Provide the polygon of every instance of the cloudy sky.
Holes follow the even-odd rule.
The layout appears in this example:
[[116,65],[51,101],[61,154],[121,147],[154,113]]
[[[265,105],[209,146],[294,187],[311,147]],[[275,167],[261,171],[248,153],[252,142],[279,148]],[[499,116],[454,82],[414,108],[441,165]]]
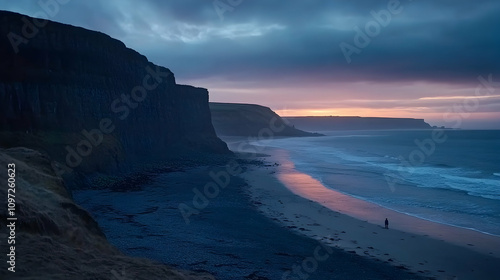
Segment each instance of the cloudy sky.
[[[170,68],[176,75],[177,82],[209,88],[211,101],[253,103],[268,106],[282,115],[348,115],[422,118],[434,125],[469,128],[500,127],[500,0],[379,0],[328,1],[268,0],[98,0],[93,1],[73,0],[0,0],[0,9],[36,16],[46,15],[52,20],[100,31],[106,33],[145,55],[154,63]],[[58,3],[57,9],[48,9],[39,3]]]

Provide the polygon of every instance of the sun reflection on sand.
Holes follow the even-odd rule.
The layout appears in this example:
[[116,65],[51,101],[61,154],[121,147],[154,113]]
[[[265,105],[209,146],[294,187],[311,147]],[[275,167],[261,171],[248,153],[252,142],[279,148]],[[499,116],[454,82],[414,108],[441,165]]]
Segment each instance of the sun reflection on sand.
[[385,217],[389,219],[391,229],[400,230],[405,232],[414,233],[450,242],[458,245],[467,247],[466,244],[475,243],[473,249],[483,253],[494,252],[496,256],[500,254],[500,237],[486,234],[471,230],[438,223],[426,220],[393,210],[385,208],[379,205],[356,198],[328,188],[321,183],[321,181],[309,175],[296,170],[293,162],[291,161],[289,151],[278,149],[273,151],[273,155],[279,160],[281,165],[277,173],[275,174],[279,181],[288,189],[295,194],[310,200],[332,210],[372,224],[378,225],[383,229]]
[[379,211],[374,211],[381,207],[352,197],[327,188],[321,182],[307,174],[298,171],[294,169],[295,167],[292,161],[285,161],[282,165],[283,172],[279,172],[277,175],[279,180],[283,183],[294,193],[298,195],[317,202],[328,208],[360,219],[369,221],[373,223],[379,223],[385,219],[385,216]]

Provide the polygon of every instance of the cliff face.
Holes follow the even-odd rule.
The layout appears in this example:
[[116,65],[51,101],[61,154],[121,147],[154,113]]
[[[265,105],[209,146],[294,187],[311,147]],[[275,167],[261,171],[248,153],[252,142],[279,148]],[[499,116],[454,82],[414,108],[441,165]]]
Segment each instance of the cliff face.
[[310,133],[297,129],[285,122],[282,118],[269,108],[264,106],[249,104],[223,103],[210,103],[210,108],[212,116],[212,121],[218,135],[231,136],[236,136],[259,137],[267,138],[271,136],[299,137],[304,136],[319,136],[319,134]]
[[114,166],[119,161],[155,158],[159,159],[183,150],[223,153],[229,152],[226,146],[216,135],[212,125],[208,104],[208,93],[206,89],[177,85],[173,73],[168,69],[154,65],[144,56],[126,47],[123,43],[104,34],[54,22],[49,22],[32,36],[23,36],[34,30],[26,27],[26,22],[34,22],[32,18],[9,12],[0,12],[0,131],[17,132],[33,135],[43,135],[38,140],[51,142],[46,145],[51,147],[59,145],[58,149],[42,147],[62,162],[72,149],[83,158],[93,156],[85,154],[90,150],[94,153],[106,154],[110,157],[103,160]]
[[401,130],[408,129],[429,129],[433,128],[422,119],[400,118],[385,118],[363,117],[286,117],[284,119],[298,128],[313,131],[353,130],[388,130],[397,129]]

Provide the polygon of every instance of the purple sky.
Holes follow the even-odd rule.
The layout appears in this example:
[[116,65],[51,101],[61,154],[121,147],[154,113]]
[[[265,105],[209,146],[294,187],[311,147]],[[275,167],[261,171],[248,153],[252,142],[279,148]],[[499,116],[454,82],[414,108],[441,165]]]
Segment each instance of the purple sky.
[[[137,1],[129,0],[85,1],[75,0],[1,1],[0,9],[36,16],[45,16],[52,20],[103,32],[122,41],[128,46],[147,56],[152,62],[169,68],[175,73],[177,82],[209,88],[211,101],[253,103],[268,106],[282,115],[349,115],[423,118],[433,125],[468,128],[500,128],[500,83],[500,53],[500,37],[497,32],[500,25],[500,2],[495,0],[446,0],[438,1],[426,0],[410,1],[382,0],[337,1],[191,0],[176,1],[148,0]],[[48,10],[39,3],[58,3],[57,9]],[[495,83],[485,86],[478,80],[480,76]]]

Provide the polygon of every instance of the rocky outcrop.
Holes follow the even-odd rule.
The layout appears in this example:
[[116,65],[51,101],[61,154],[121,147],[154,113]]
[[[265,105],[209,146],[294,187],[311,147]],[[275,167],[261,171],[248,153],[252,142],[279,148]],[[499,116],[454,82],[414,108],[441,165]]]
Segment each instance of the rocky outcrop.
[[364,117],[345,117],[332,116],[328,117],[289,117],[283,118],[288,122],[294,125],[298,128],[313,131],[323,131],[346,130],[391,130],[398,129],[396,130],[415,129],[429,129],[433,128],[422,119],[402,118],[386,118]]
[[297,129],[285,122],[282,118],[269,108],[263,106],[251,104],[221,103],[210,103],[210,109],[212,116],[212,121],[218,135],[225,136],[234,136],[257,137],[267,138],[272,137],[294,137],[319,136],[319,134],[311,133]]
[[[13,216],[8,216],[6,211],[0,212],[0,226],[9,230],[0,230],[0,238],[5,241],[1,243],[3,269],[0,270],[0,279],[49,279],[53,280],[74,279],[153,279],[202,280],[215,279],[209,275],[176,270],[170,267],[144,259],[128,257],[109,244],[97,223],[86,210],[75,204],[66,191],[63,181],[52,169],[49,158],[34,150],[23,148],[0,149],[0,181],[5,182],[14,177],[12,188],[5,186],[0,189],[0,196],[6,198],[8,189],[15,189],[15,192],[9,191],[15,201]],[[12,163],[11,172],[7,172],[6,167]],[[18,219],[14,221],[8,221],[7,217]],[[7,240],[11,240],[8,245]]]
[[127,47],[121,42],[101,33],[50,21],[38,29],[34,19],[11,12],[0,12],[0,130],[4,146],[25,145],[44,150],[68,168],[79,168],[84,170],[113,169],[124,167],[124,163],[160,160],[170,157],[181,156],[186,152],[229,153],[226,144],[217,137],[212,125],[208,104],[208,90],[176,84],[174,74],[168,69],[149,62],[146,57]]

